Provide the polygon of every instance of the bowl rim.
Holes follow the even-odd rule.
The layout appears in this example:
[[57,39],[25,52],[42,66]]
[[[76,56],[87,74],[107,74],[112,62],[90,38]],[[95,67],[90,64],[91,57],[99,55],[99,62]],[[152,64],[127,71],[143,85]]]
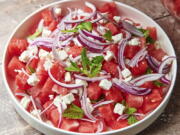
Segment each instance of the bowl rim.
[[[62,1],[53,2],[42,7],[36,10],[31,13],[20,22],[13,31],[6,42],[5,47],[3,51],[2,67],[3,75],[3,80],[9,95],[15,104],[19,109],[20,107],[21,111],[35,122],[45,127],[45,128],[53,130],[60,133],[62,132],[63,133],[75,135],[87,135],[90,133],[81,133],[73,132],[57,128],[46,123],[42,121],[41,121],[33,116],[22,107],[19,102],[14,95],[7,81],[5,65],[7,49],[10,41],[18,29],[30,18],[41,11],[52,6],[58,5],[65,2],[70,2],[75,1],[77,0],[60,0]],[[173,65],[174,75],[173,75],[171,84],[166,95],[160,105],[150,113],[143,119],[132,125],[127,126],[127,127],[115,130],[99,133],[98,134],[101,135],[109,135],[115,133],[121,132],[132,128],[138,126],[150,118],[159,111],[168,100],[170,97],[174,87],[176,79],[177,73],[177,58],[173,63]],[[130,9],[139,14],[145,18],[152,21],[161,31],[162,35],[164,35],[164,38],[166,38],[170,45],[172,49],[172,53],[175,57],[176,56],[174,48],[169,38],[160,25],[156,23],[153,19],[141,11],[135,8],[121,2],[115,1],[114,1],[117,5],[118,6],[122,6],[126,8]],[[99,1],[106,2],[112,2],[112,0],[101,0]],[[98,135],[96,134],[98,133],[92,133],[92,135]],[[91,0],[86,0],[89,1]]]

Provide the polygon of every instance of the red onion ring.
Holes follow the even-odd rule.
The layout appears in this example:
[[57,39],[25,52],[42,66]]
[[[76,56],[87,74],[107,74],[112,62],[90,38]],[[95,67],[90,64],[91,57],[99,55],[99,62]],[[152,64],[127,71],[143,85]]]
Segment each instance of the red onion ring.
[[105,41],[103,40],[105,39],[100,36],[95,35],[85,30],[80,31],[85,35],[89,37],[91,37],[95,39],[101,41]]
[[79,120],[90,122],[93,123],[97,122],[89,119],[83,118]]
[[59,81],[55,79],[51,73],[50,69],[48,69],[48,74],[52,81],[53,81],[57,84],[63,87],[68,88],[79,88],[84,86],[81,84],[66,84]]
[[128,118],[129,116],[129,114],[124,114],[120,115],[117,119],[117,121],[122,120],[124,120]]
[[[91,34],[89,33],[89,34],[84,32],[81,30],[79,30],[79,34],[85,39],[89,42],[91,42],[97,45],[98,46],[106,46],[112,44],[111,42],[107,43],[104,43],[93,40],[94,39],[89,39],[87,35]],[[95,35],[94,38],[95,40],[97,37],[97,35],[95,39]],[[91,35],[91,36],[92,36],[93,35]]]
[[93,78],[83,76],[76,74],[74,74],[74,77],[79,79],[91,82],[100,81],[101,80],[110,78],[112,76],[109,75],[97,77],[93,77]]
[[54,103],[53,102],[45,108],[40,114],[41,115],[45,113],[46,111],[52,107]]
[[110,101],[101,101],[93,105],[93,107],[94,109],[100,106],[112,103],[115,101],[111,100],[108,100]]
[[58,108],[59,116],[58,128],[60,128],[62,119],[62,115],[63,109],[62,110],[62,105],[61,102]]
[[151,91],[151,89],[145,88],[141,88],[134,86],[128,84],[122,81],[117,79],[113,79],[113,85],[123,91],[134,95],[138,95],[141,96],[149,94]]
[[89,2],[85,2],[85,5],[90,8],[91,8],[93,12],[87,17],[83,18],[84,19],[74,20],[67,20],[63,21],[67,24],[78,23],[79,23],[87,20],[93,17],[94,15],[95,17],[96,12],[96,8],[93,4]]
[[165,76],[167,75],[163,76],[160,80],[162,82],[168,85],[172,82]]
[[97,129],[96,133],[99,133],[103,131],[104,127],[104,125],[102,121],[100,121],[98,126]]
[[146,48],[141,49],[137,54],[136,52],[136,54],[130,61],[128,64],[130,67],[135,67],[137,65],[141,58],[143,58],[147,55],[148,51],[147,53]]
[[170,56],[168,57],[164,60],[162,61],[159,67],[158,71],[159,73],[163,73],[163,70],[167,64],[171,61],[175,60],[177,58],[174,56]]
[[127,41],[128,40],[121,40],[120,44],[119,42],[118,51],[118,63],[121,69],[125,69],[126,68],[124,60],[124,53]]

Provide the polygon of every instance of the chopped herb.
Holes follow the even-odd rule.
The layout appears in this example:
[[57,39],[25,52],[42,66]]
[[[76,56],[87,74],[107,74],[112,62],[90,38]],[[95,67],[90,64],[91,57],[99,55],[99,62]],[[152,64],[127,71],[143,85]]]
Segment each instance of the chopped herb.
[[64,30],[60,31],[65,33],[68,32],[78,32],[78,30],[85,30],[90,31],[94,28],[93,27],[91,22],[83,22],[80,24],[75,28],[71,30]]
[[28,66],[28,68],[31,74],[35,73],[36,72],[35,69],[30,66]]
[[104,95],[101,95],[99,99],[95,100],[91,100],[91,104],[92,102],[93,104],[98,102],[104,99],[105,98]]
[[151,68],[147,68],[146,73],[146,74],[150,74],[153,73],[152,69]]
[[128,107],[125,112],[127,114],[131,115],[137,111],[137,109],[136,108]]
[[66,68],[67,71],[75,72],[79,72],[89,77],[94,77],[100,72],[102,67],[102,63],[104,59],[104,57],[102,56],[98,56],[94,57],[91,61],[87,56],[87,52],[86,49],[83,49],[81,53],[81,59],[82,65],[82,69],[80,69],[76,63],[71,62],[71,66]]
[[135,116],[130,116],[128,119],[128,124],[131,125],[137,122],[138,122],[138,121]]
[[125,106],[127,106],[126,103],[125,99],[124,101],[123,99],[121,103],[122,104]]
[[38,30],[36,32],[28,37],[28,39],[33,40],[37,37],[43,32]]
[[106,40],[111,41],[112,39],[112,33],[109,29],[103,36]]
[[141,31],[146,39],[146,43],[154,44],[152,43],[156,42],[151,38],[153,37],[150,37],[150,36],[149,32],[150,34],[149,30],[143,29],[142,28],[137,30]]
[[63,113],[63,117],[64,117],[72,119],[79,119],[83,118],[84,114],[83,110],[79,107],[73,104],[71,104]]
[[164,84],[162,82],[158,81],[155,81],[153,82],[155,86],[160,87],[162,87]]

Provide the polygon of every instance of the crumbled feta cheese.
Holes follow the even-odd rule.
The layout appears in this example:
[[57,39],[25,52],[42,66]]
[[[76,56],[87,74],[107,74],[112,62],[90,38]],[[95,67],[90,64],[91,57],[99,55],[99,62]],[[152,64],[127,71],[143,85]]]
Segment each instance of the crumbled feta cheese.
[[24,109],[28,109],[27,108],[29,105],[31,101],[29,97],[26,96],[22,98],[20,102],[20,103]]
[[53,103],[58,109],[61,103],[63,110],[67,109],[67,106],[65,102],[64,103],[61,97],[61,96],[56,96],[53,101]]
[[122,115],[125,108],[125,106],[119,103],[117,103],[114,108],[114,111],[113,112],[117,114]]
[[112,82],[106,79],[104,79],[100,81],[99,86],[100,87],[105,90],[109,90],[112,86]]
[[54,8],[54,13],[59,16],[60,14],[61,16],[62,10],[62,9],[57,7]]
[[70,92],[74,94],[78,94],[78,89],[74,89],[70,90]]
[[49,99],[51,100],[54,99],[54,95],[49,95]]
[[22,52],[19,58],[19,60],[25,63],[27,63],[28,62],[30,57],[29,58],[29,54],[27,50],[23,52]]
[[113,18],[118,24],[120,22],[121,18],[120,16],[114,16]]
[[71,66],[71,62],[68,60],[66,60],[65,63],[67,67]]
[[53,63],[48,59],[44,62],[44,66],[43,64],[45,70],[48,71],[53,65]]
[[71,80],[71,76],[70,72],[66,72],[65,75],[65,82],[70,82]]
[[63,61],[64,60],[67,58],[68,58],[68,53],[67,55],[66,51],[62,50],[60,50],[56,53],[58,53],[59,59]]
[[63,102],[67,104],[71,104],[75,99],[73,94],[71,93],[68,94],[62,97]]
[[127,77],[131,76],[131,72],[128,68],[124,68],[126,69],[122,70],[121,75],[122,73],[123,78],[127,78]]
[[28,84],[32,86],[34,86],[40,81],[36,74],[34,73],[31,75],[30,75],[27,81]]
[[115,44],[116,43],[117,43],[122,40],[123,36],[122,33],[118,33],[120,34],[117,34],[113,36],[112,37],[112,38]]
[[49,31],[48,28],[44,27],[42,33],[42,37],[48,37],[51,33],[50,29]]
[[125,59],[125,64],[127,64],[128,65],[130,61],[130,59]]
[[77,84],[81,84],[85,86],[87,86],[89,84],[85,81],[80,79],[76,79],[75,82]]
[[135,46],[140,44],[139,38],[135,38],[131,39],[128,43],[130,45]]
[[126,78],[123,80],[126,82],[128,82],[132,80],[132,76],[130,76]]
[[78,88],[78,93],[79,97],[82,97],[83,93],[83,89],[82,88]]
[[31,114],[35,117],[39,117],[38,116],[41,112],[41,110],[39,109],[35,110],[35,108],[32,112],[31,110]]
[[50,53],[42,49],[40,49],[39,52],[39,58],[44,58],[48,57],[49,54]]
[[112,60],[113,56],[114,58],[114,53],[110,51],[107,51],[105,56],[104,57],[105,60],[108,61]]

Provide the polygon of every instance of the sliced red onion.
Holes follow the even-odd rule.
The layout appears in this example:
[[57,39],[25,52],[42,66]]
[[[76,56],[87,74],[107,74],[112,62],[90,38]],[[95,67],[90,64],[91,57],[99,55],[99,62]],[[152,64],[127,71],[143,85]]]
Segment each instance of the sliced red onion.
[[132,36],[131,33],[130,33],[127,31],[126,30],[122,30],[126,35],[125,40],[127,40],[128,41],[131,37]]
[[38,119],[42,121],[41,117],[38,111],[34,100],[32,96],[30,96],[30,99],[34,108],[37,113],[37,115]]
[[93,52],[102,52],[103,50],[103,46],[99,46],[91,42],[90,42],[82,37],[81,35],[78,35],[77,40],[85,47],[90,51]]
[[123,91],[134,95],[138,95],[141,96],[149,94],[151,91],[151,89],[145,88],[141,88],[131,85],[128,84],[122,81],[117,79],[113,79],[113,85]]
[[42,46],[40,45],[50,47],[53,43],[53,39],[51,38],[46,38],[48,37],[45,38],[43,37],[40,37],[36,38],[36,39],[32,41],[30,45],[32,46],[36,45],[37,46]]
[[166,74],[165,76],[164,76],[160,79],[161,81],[162,82],[168,85],[172,82],[167,78]]
[[62,105],[61,102],[58,108],[59,115],[58,128],[60,128],[62,119],[62,114],[63,112]]
[[93,17],[94,15],[95,17],[96,12],[96,8],[93,4],[89,2],[85,2],[85,5],[90,8],[92,9],[92,13],[87,17],[82,18],[84,19],[74,20],[65,20],[64,22],[68,24],[77,23],[79,23],[87,20]]
[[94,109],[100,106],[112,103],[115,101],[111,100],[108,100],[110,101],[102,101],[95,104],[93,106]]
[[100,121],[98,126],[97,129],[96,133],[101,133],[103,131],[104,127],[104,125],[102,121]]
[[79,120],[90,122],[93,123],[97,122],[89,119],[83,118]]
[[119,67],[117,67],[119,76],[119,80],[122,80],[122,76],[121,71]]
[[[85,39],[90,42],[96,44],[98,46],[106,46],[112,44],[111,42],[105,43],[99,42],[89,38],[88,37],[87,35],[89,34],[85,33],[85,30],[83,33],[83,30],[79,30],[79,34]],[[95,40],[95,35],[94,38]],[[97,39],[97,36],[96,37]]]
[[95,35],[85,30],[82,30],[82,33],[87,36],[89,37],[93,37],[92,38],[100,41],[104,41],[104,38],[100,36]]
[[41,115],[45,113],[46,111],[52,107],[54,103],[53,102],[45,108],[40,114]]
[[136,52],[136,54],[130,61],[128,64],[130,67],[135,67],[138,63],[140,60],[141,59],[143,58],[147,55],[148,51],[147,53],[146,48],[141,49],[137,54]]
[[128,118],[130,116],[127,114],[124,114],[120,115],[117,119],[117,121],[122,120],[124,120]]
[[28,97],[30,96],[24,93],[18,93],[20,92],[16,93],[15,92],[15,96],[20,96],[24,97]]
[[168,63],[176,59],[176,57],[174,56],[170,56],[168,57],[164,60],[162,61],[159,67],[159,68],[158,72],[161,73],[163,73],[163,70],[167,64],[170,65]]
[[84,89],[82,97],[80,101],[81,102],[81,106],[86,116],[87,117],[91,120],[96,121],[97,119],[92,115],[90,111],[87,107],[88,107],[87,104],[87,90],[84,86]]
[[144,114],[140,113],[135,113],[132,115],[137,116],[143,116],[141,117],[146,116]]
[[127,41],[128,40],[121,40],[118,47],[119,47],[118,50],[118,63],[121,69],[125,69],[126,68],[124,60],[124,53]]
[[142,37],[144,36],[142,32],[137,29],[136,27],[129,23],[123,20],[121,20],[121,23],[122,27],[131,33],[137,36]]
[[66,84],[59,81],[55,79],[51,73],[50,69],[49,68],[48,73],[49,76],[52,80],[53,81],[57,84],[63,87],[68,88],[78,88],[83,87],[83,84]]
[[140,86],[144,84],[145,82],[158,80],[159,79],[164,76],[164,74],[154,73],[153,74],[149,74],[143,75],[134,79],[129,82],[132,84],[134,84],[134,86]]
[[74,74],[74,77],[79,79],[87,81],[92,82],[100,81],[101,80],[110,78],[112,76],[109,75],[97,77],[93,77],[93,78],[83,76],[76,74]]
[[[95,19],[91,21],[91,23],[95,23],[98,22],[104,18],[101,16],[99,17],[98,17]],[[98,15],[97,14],[97,16],[98,16]]]

